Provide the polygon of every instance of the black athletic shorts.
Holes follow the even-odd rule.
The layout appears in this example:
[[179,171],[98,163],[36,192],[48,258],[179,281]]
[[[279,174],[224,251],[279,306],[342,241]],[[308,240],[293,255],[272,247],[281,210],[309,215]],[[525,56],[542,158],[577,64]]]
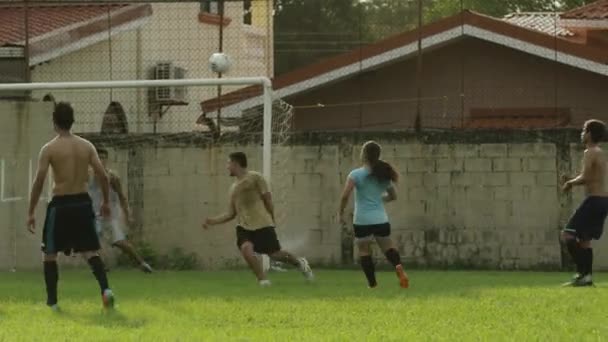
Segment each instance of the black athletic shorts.
[[571,217],[564,231],[570,233],[575,234],[580,240],[597,240],[602,236],[604,222],[608,213],[608,197],[592,196],[588,196],[581,204]]
[[254,251],[259,254],[265,254],[269,255],[282,250],[274,227],[267,227],[255,230],[248,230],[240,226],[236,226],[237,246],[240,249],[243,244],[248,241],[252,243],[254,247]]
[[354,225],[354,231],[356,239],[362,239],[370,237],[386,237],[390,236],[391,230],[390,223],[386,223],[370,225]]
[[42,243],[42,251],[46,254],[53,254],[61,252],[68,256],[73,252],[77,252],[96,251],[100,249],[100,245],[97,233],[95,227],[95,216],[90,197],[87,193],[71,195],[54,196],[47,208],[46,216],[44,225]]

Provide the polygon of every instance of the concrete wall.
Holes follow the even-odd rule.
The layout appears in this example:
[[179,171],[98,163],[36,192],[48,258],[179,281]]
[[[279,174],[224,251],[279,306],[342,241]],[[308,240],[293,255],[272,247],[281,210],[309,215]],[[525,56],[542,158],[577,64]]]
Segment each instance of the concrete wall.
[[[335,219],[337,200],[347,173],[358,164],[359,145],[368,138],[375,138],[384,145],[384,156],[401,171],[403,178],[398,191],[399,201],[388,206],[395,237],[406,262],[434,266],[484,267],[505,269],[528,268],[560,268],[569,261],[562,258],[558,239],[559,231],[583,195],[579,188],[572,197],[558,192],[558,179],[561,174],[573,174],[579,164],[580,152],[575,131],[541,133],[525,132],[430,133],[417,136],[409,133],[371,134],[364,137],[329,134],[296,136],[291,147],[277,147],[274,151],[275,164],[272,186],[280,223],[278,230],[284,246],[307,256],[316,263],[339,264],[342,254],[342,235]],[[142,238],[163,252],[177,246],[198,253],[206,268],[239,263],[232,224],[205,232],[199,227],[203,217],[225,211],[227,204],[227,192],[231,181],[225,171],[225,158],[230,151],[242,150],[250,155],[253,169],[260,169],[261,150],[257,144],[239,145],[180,147],[173,143],[152,148],[134,146],[131,152],[116,150],[116,168],[140,169],[142,173],[131,181],[129,189],[138,193],[135,204],[141,206]],[[608,254],[597,253],[596,267],[608,268]]]
[[[196,2],[184,3],[152,3],[153,14],[143,26],[135,30],[120,33],[107,40],[37,66],[32,70],[32,81],[39,82],[148,79],[150,70],[159,62],[171,62],[187,70],[186,78],[214,78],[218,76],[208,68],[208,59],[211,54],[218,51],[219,26],[198,22],[200,4]],[[272,75],[273,53],[268,47],[273,27],[262,17],[267,15],[266,8],[256,3],[253,9],[253,25],[243,25],[243,2],[226,2],[225,15],[233,20],[224,29],[224,52],[231,56],[232,66],[227,76],[239,77]],[[148,100],[148,89],[104,89],[100,90],[76,90],[51,92],[57,100],[71,102],[78,114],[75,130],[81,132],[100,132],[104,112],[112,100],[122,104],[126,113],[130,132],[152,132],[154,123],[149,115]],[[218,95],[216,87],[188,87],[187,106],[172,106],[157,124],[157,132],[184,132],[196,130],[195,121],[201,113],[200,102]],[[235,90],[240,87],[224,87],[224,93]],[[47,92],[34,92],[35,97],[42,98]]]
[[[0,102],[1,119],[0,124],[0,270],[24,267],[34,267],[40,264],[40,252],[41,232],[44,219],[44,212],[43,205],[39,205],[37,212],[37,234],[33,237],[26,229],[27,214],[30,188],[36,169],[39,150],[52,136],[51,107],[48,103],[21,104],[5,102]],[[49,199],[49,192],[45,191],[41,203]],[[46,191],[51,188],[47,184]]]
[[[558,269],[568,262],[562,257],[558,240],[558,232],[582,197],[581,188],[572,197],[558,192],[558,179],[561,174],[573,174],[578,166],[581,153],[575,131],[529,132],[455,132],[415,134],[406,132],[392,133],[370,133],[365,135],[323,134],[294,135],[290,146],[277,146],[273,151],[274,162],[272,186],[279,224],[278,231],[284,246],[321,264],[340,264],[343,251],[343,237],[335,218],[340,192],[348,172],[358,165],[359,146],[368,139],[375,139],[384,145],[384,158],[394,164],[403,175],[398,188],[399,201],[388,206],[395,238],[407,263],[431,266],[483,267],[505,269],[528,268]],[[122,178],[138,222],[132,234],[164,254],[175,247],[198,253],[203,268],[220,268],[241,263],[235,244],[233,224],[202,231],[202,218],[226,211],[231,180],[225,172],[226,156],[230,151],[241,150],[249,155],[252,169],[261,169],[261,149],[258,142],[236,137],[240,144],[224,141],[221,146],[212,146],[204,139],[195,139],[192,135],[163,140],[150,136],[88,136],[92,141],[111,148],[111,166]],[[0,269],[39,267],[39,244],[44,211],[41,203],[38,209],[39,228],[36,237],[28,235],[24,226],[30,184],[37,154],[42,144],[52,136],[48,104],[35,103],[26,105],[3,104],[0,152]],[[599,242],[596,255],[597,268],[608,268],[608,244]],[[75,264],[73,259],[63,258],[62,263]]]

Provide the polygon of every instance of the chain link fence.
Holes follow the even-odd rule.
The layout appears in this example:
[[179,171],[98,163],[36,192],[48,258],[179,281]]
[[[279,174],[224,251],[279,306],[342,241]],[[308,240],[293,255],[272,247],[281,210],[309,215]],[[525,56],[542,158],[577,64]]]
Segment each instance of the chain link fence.
[[[297,251],[321,244],[323,258],[331,259],[338,236],[331,230],[333,209],[320,203],[318,190],[338,192],[343,179],[325,180],[317,168],[332,167],[338,151],[325,146],[316,152],[294,143],[294,133],[316,131],[360,131],[447,130],[450,136],[454,131],[477,129],[542,129],[579,126],[587,118],[606,119],[608,76],[605,19],[596,19],[592,1],[456,0],[278,0],[122,1],[14,1],[0,2],[0,82],[48,82],[265,76],[273,78],[273,194],[277,203],[279,226],[288,227],[280,236],[287,247]],[[6,219],[1,236],[7,237],[0,254],[0,266],[25,267],[38,261],[29,251],[36,244],[21,226],[38,148],[53,135],[50,119],[52,102],[69,101],[77,111],[74,130],[110,151],[109,167],[122,177],[136,221],[133,231],[137,241],[147,241],[165,253],[172,246],[199,252],[204,265],[237,263],[238,258],[224,247],[233,244],[232,231],[220,231],[211,239],[193,232],[203,216],[224,210],[231,180],[225,173],[225,155],[236,148],[250,155],[252,169],[261,170],[262,101],[260,87],[207,87],[176,87],[0,93],[5,115],[0,116],[5,144],[0,154],[2,179],[0,198]],[[215,52],[227,53],[232,63],[228,72],[220,75],[210,70],[208,59]]]
[[[269,76],[273,75],[272,38],[272,4],[266,1],[222,1],[202,0],[177,2],[144,2],[138,1],[115,3],[99,1],[78,2],[72,1],[15,2],[1,5],[0,15],[4,21],[0,33],[0,49],[5,51],[1,60],[2,68],[14,72],[3,82],[20,81],[45,82],[162,79]],[[201,115],[201,102],[237,89],[163,87],[154,89],[73,91],[61,91],[50,93],[9,94],[12,98],[22,96],[30,100],[68,101],[73,104],[79,118],[75,131],[82,132],[112,131],[135,133],[170,133],[198,130],[197,120]],[[208,59],[214,52],[225,52],[231,59],[231,68],[227,74],[219,75],[209,70]]]
[[[601,67],[608,48],[602,37],[601,21],[576,22],[568,17],[569,11],[593,2],[583,0],[549,1],[409,0],[332,0],[217,0],[149,2],[139,1],[15,1],[1,3],[0,62],[4,82],[29,81],[37,82],[262,76],[273,76],[277,95],[295,106],[293,130],[379,130],[390,129],[543,128],[578,125],[590,116],[601,116],[607,101],[599,89],[605,88],[607,74]],[[164,133],[205,130],[199,123],[204,118],[238,115],[248,104],[238,105],[257,96],[256,92],[225,87],[201,89],[172,88],[17,94],[3,94],[4,98],[26,97],[33,100],[70,101],[81,116],[76,129],[82,132],[98,132],[102,129],[133,133]],[[227,53],[233,62],[230,72],[224,75],[216,75],[208,67],[208,56],[219,51]],[[207,101],[220,102],[208,112],[203,104]],[[593,18],[592,5],[578,11]]]

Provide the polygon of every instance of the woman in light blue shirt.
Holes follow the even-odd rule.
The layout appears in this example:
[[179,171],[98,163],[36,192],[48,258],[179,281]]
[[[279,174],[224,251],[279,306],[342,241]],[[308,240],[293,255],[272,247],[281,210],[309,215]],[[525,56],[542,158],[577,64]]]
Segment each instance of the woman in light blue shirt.
[[339,216],[342,224],[346,224],[344,211],[354,188],[355,194],[355,208],[353,221],[354,231],[359,252],[360,262],[363,271],[367,279],[370,288],[376,287],[375,268],[370,253],[371,243],[375,240],[384,253],[388,261],[394,266],[402,288],[409,288],[409,279],[402,266],[399,253],[390,237],[391,228],[385,208],[384,203],[396,200],[395,184],[398,180],[398,173],[390,164],[380,159],[381,151],[381,146],[372,140],[363,145],[361,155],[363,166],[353,170],[349,175],[341,198]]

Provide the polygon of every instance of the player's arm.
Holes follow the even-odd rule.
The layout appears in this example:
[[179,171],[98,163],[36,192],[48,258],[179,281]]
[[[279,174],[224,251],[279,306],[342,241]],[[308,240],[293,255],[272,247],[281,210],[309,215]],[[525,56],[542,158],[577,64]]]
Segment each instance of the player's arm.
[[267,181],[262,177],[264,176],[259,176],[257,179],[257,186],[265,207],[268,212],[271,216],[274,222],[275,218],[274,209],[274,205],[272,200],[272,196],[270,191],[268,185]]
[[586,184],[591,177],[590,173],[591,173],[593,161],[596,155],[593,151],[586,150],[583,155],[582,169],[579,175],[576,177],[567,181],[564,185],[564,187],[566,190],[573,186],[582,185]]
[[264,203],[266,209],[271,216],[273,221],[275,220],[274,207],[273,201],[272,200],[272,196],[270,192],[265,192],[267,193],[262,194],[262,199]]
[[355,182],[354,179],[349,176],[345,184],[340,200],[340,205],[338,214],[341,223],[345,223],[344,212],[348,203],[353,190],[355,186]]
[[[89,162],[94,172],[101,187],[103,199],[102,207],[102,211],[106,210],[109,206],[109,191],[110,187],[109,182],[109,178],[106,172],[93,145],[89,143],[90,153],[90,158]],[[104,217],[105,216],[110,213],[105,213]]]
[[109,180],[111,189],[117,193],[118,197],[120,206],[124,216],[126,222],[130,224],[131,218],[129,204],[122,187],[120,177],[112,172],[108,172]]
[[231,198],[228,211],[225,213],[221,215],[215,217],[209,218],[205,221],[204,227],[214,225],[218,225],[226,223],[232,220],[236,217],[236,209],[234,203],[234,201],[231,195]]
[[387,189],[386,193],[382,198],[385,203],[391,202],[397,200],[397,196],[395,187],[396,186],[392,185]]
[[42,147],[40,152],[38,161],[38,165],[34,182],[31,189],[29,206],[28,215],[29,216],[28,221],[29,230],[33,233],[34,231],[34,224],[35,226],[34,215],[36,206],[40,198],[44,185],[45,180],[47,176],[50,163],[50,155],[48,149],[48,144]]

